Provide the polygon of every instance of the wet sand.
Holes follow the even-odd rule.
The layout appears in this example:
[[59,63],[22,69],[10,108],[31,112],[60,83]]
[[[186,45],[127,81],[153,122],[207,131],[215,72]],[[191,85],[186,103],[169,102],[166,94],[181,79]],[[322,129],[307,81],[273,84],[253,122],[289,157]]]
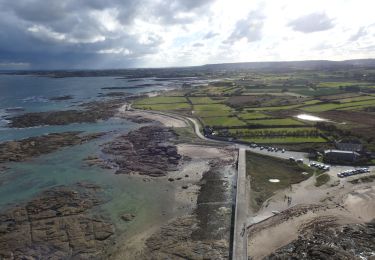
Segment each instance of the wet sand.
[[[184,159],[177,171],[171,171],[165,176],[160,178],[174,186],[174,205],[168,205],[174,209],[172,214],[165,215],[163,220],[138,232],[139,233],[117,241],[117,245],[112,254],[110,259],[148,259],[162,257],[171,257],[174,253],[175,248],[179,247],[187,256],[192,257],[197,246],[204,245],[206,251],[202,255],[220,255],[229,253],[229,234],[223,227],[224,237],[216,238],[206,238],[200,237],[199,227],[194,234],[192,227],[201,223],[200,216],[205,216],[210,213],[216,219],[220,219],[226,223],[228,228],[230,225],[231,191],[232,187],[231,180],[234,171],[236,152],[230,147],[223,147],[204,145],[194,145],[186,143],[179,143],[177,146],[178,152]],[[124,106],[117,116],[138,116],[159,122],[165,126],[172,127],[186,127],[190,125],[182,119],[145,111],[127,111]],[[215,190],[214,186],[218,184],[225,189],[208,196],[222,196],[223,200],[218,203],[211,206],[199,203],[203,200],[202,187],[208,181],[202,181],[211,170],[215,172],[216,179],[208,186],[204,188],[206,194],[211,194],[209,186],[213,185],[211,189]],[[176,244],[174,248],[169,248],[155,249],[156,244],[165,242]],[[198,236],[195,242],[192,236]],[[166,232],[173,232],[166,237]],[[200,238],[206,242],[198,242]],[[152,178],[148,178],[151,180],[149,185],[152,185]],[[222,186],[221,181],[226,185]],[[187,240],[192,241],[187,244]],[[202,228],[206,228],[205,224]],[[213,229],[217,232],[217,228]]]

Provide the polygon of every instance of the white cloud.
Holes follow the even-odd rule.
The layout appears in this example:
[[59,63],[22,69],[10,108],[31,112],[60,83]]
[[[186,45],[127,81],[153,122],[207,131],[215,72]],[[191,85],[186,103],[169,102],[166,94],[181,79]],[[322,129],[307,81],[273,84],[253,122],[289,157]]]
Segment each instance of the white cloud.
[[130,55],[132,53],[129,49],[123,48],[116,48],[112,49],[107,49],[99,50],[98,53],[101,54],[121,54],[127,56],[125,55]]
[[[371,0],[319,0],[311,1],[289,0],[282,1],[276,0],[235,0],[231,1],[223,0],[202,1],[198,0],[143,0],[109,0],[104,2],[99,0],[62,0],[57,3],[50,3],[43,0],[30,0],[34,4],[30,7],[20,1],[14,1],[10,4],[5,0],[0,0],[0,48],[3,52],[19,54],[17,61],[30,51],[30,63],[33,64],[32,56],[42,57],[46,63],[55,56],[48,57],[48,53],[64,53],[76,57],[78,53],[84,54],[79,60],[86,59],[105,60],[104,65],[111,67],[110,61],[117,55],[122,59],[116,59],[116,66],[140,66],[145,67],[197,65],[206,63],[252,61],[323,59],[375,58],[373,44],[375,40],[375,17],[373,13],[375,3]],[[66,63],[69,67],[73,63],[67,59]],[[0,52],[0,63],[5,55]],[[91,64],[86,61],[81,64]]]

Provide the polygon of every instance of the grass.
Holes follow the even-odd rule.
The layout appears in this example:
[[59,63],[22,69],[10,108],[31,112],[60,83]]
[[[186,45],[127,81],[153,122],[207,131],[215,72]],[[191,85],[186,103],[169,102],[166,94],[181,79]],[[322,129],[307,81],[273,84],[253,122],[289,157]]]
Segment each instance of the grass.
[[241,138],[238,140],[252,143],[263,144],[284,144],[305,143],[323,143],[327,142],[325,139],[319,136],[311,136],[307,137],[257,137]]
[[230,107],[222,104],[207,104],[205,105],[194,105],[193,108],[196,111],[216,111],[230,111],[231,109]]
[[321,173],[318,177],[317,175],[315,185],[317,187],[319,187],[323,185],[329,181],[330,180],[330,176],[328,174],[324,173],[322,175]]
[[180,97],[162,96],[157,96],[155,97],[151,97],[145,98],[135,101],[135,105],[162,104],[181,103],[186,103],[187,101],[185,97]]
[[248,122],[252,125],[273,126],[280,126],[299,125],[303,125],[305,124],[301,122],[290,118],[283,118],[281,119],[268,119],[252,120]]
[[236,117],[208,117],[202,119],[204,123],[204,125],[209,126],[221,126],[225,127],[238,126],[244,126],[245,124],[244,122],[240,120]]
[[355,108],[355,107],[359,107],[374,106],[375,104],[375,100],[366,100],[368,101],[363,101],[353,102],[338,104],[332,103],[328,103],[310,106],[308,106],[301,108],[303,110],[309,112],[322,112],[337,109],[344,109],[352,107]]
[[251,108],[247,108],[246,111],[271,111],[286,110],[293,109],[306,106],[307,105],[313,105],[321,102],[320,100],[312,99],[314,100],[309,100],[304,102],[300,104],[289,105],[281,106],[273,106],[261,107]]
[[174,103],[172,104],[147,104],[141,105],[143,104],[138,104],[134,105],[135,108],[147,110],[155,110],[164,111],[183,110],[190,110],[191,108],[190,104],[186,103]]
[[354,106],[342,108],[341,108],[337,110],[352,111],[356,111],[363,110],[365,108],[375,107],[375,104],[371,104],[373,105],[368,105]]
[[374,100],[375,98],[375,96],[358,96],[360,97],[356,97],[341,99],[337,100],[342,103],[346,103],[353,102],[361,101]]
[[212,110],[208,111],[204,110],[199,110],[201,111],[194,111],[194,115],[196,115],[202,118],[209,117],[225,117],[229,116],[233,114],[232,111],[224,110],[225,111],[216,110]]
[[[313,170],[306,166],[294,163],[287,160],[280,159],[254,153],[247,152],[246,157],[246,167],[247,175],[250,176],[250,184],[251,192],[250,197],[251,201],[251,205],[254,211],[258,211],[264,202],[272,196],[277,191],[290,187],[290,185],[302,182],[312,176]],[[269,182],[269,179],[278,179],[281,181],[277,183]],[[307,175],[302,174],[302,172],[307,172]]]
[[362,83],[354,82],[322,82],[318,84],[318,87],[327,88],[335,88],[351,86],[356,86],[361,84]]
[[312,135],[311,132],[318,134],[318,129],[314,127],[292,127],[290,128],[277,128],[255,129],[249,129],[245,128],[239,129],[230,129],[229,132],[236,135],[261,136],[286,136],[290,135],[299,136],[307,136]]
[[315,96],[332,95],[342,93],[344,92],[338,88],[320,88],[316,90],[310,89],[294,90],[293,93],[294,93],[307,96]]
[[198,144],[205,143],[205,141],[199,138],[195,133],[192,127],[177,127],[173,129],[175,133],[176,133],[178,137],[178,141],[176,142],[183,143],[191,143]]
[[286,110],[296,108],[303,106],[303,104],[295,104],[297,105],[293,105],[277,106],[264,107],[248,108],[245,110],[249,111],[271,111],[282,110]]
[[266,114],[258,112],[242,112],[238,114],[238,117],[244,120],[249,120],[258,119],[269,118],[270,116]]
[[220,98],[202,97],[188,97],[188,98],[192,104],[196,105],[199,104],[210,104],[221,103],[225,101],[227,99],[225,98]]

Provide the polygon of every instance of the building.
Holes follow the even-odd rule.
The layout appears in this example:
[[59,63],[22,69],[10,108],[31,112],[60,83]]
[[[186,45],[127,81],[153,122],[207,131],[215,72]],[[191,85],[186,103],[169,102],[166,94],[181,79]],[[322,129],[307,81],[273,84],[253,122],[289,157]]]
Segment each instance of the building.
[[363,146],[359,141],[347,142],[341,141],[337,141],[339,142],[335,142],[335,145],[338,150],[348,151],[361,152],[363,148]]
[[351,151],[339,150],[329,149],[331,150],[326,150],[324,153],[324,160],[328,162],[344,163],[355,162],[360,156],[357,152]]

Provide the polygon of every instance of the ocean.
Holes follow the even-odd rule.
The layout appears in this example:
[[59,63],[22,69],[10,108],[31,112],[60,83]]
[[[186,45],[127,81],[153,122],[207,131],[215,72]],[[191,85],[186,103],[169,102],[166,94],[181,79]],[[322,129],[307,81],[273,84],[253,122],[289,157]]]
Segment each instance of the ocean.
[[[178,82],[166,80],[162,81],[149,78],[134,80],[119,79],[112,77],[91,77],[55,78],[32,76],[0,75],[0,142],[25,138],[50,133],[70,131],[82,131],[86,133],[104,132],[109,133],[102,138],[80,145],[61,149],[56,152],[40,156],[24,162],[9,163],[10,169],[0,174],[0,208],[4,209],[26,201],[42,191],[61,185],[69,185],[81,182],[87,182],[100,185],[107,201],[98,210],[102,214],[108,216],[116,226],[126,236],[130,236],[174,215],[174,186],[167,182],[154,179],[145,181],[145,176],[114,175],[114,170],[104,169],[94,166],[90,167],[86,165],[83,159],[100,151],[101,145],[116,136],[137,129],[140,125],[118,118],[113,118],[95,123],[87,123],[58,126],[45,126],[17,129],[7,127],[7,118],[21,113],[73,109],[80,104],[91,101],[104,99],[103,94],[110,92],[125,92],[131,94],[137,94],[170,89],[178,86]],[[121,220],[120,216],[125,213],[132,213],[137,216],[132,222],[128,223]],[[61,96],[71,95],[72,99],[50,101],[54,97],[61,97]],[[105,88],[120,88],[141,85],[145,87],[121,89],[102,89]]]

